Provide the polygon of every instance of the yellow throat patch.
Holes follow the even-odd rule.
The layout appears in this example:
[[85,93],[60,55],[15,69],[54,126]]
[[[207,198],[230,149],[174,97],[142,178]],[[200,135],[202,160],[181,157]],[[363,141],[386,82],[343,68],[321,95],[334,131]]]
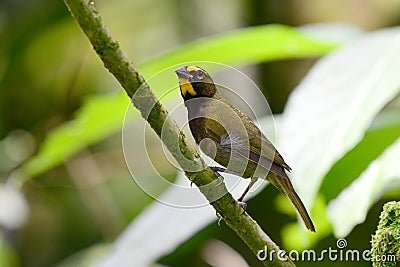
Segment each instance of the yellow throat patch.
[[180,78],[179,77],[180,89],[183,96],[184,96],[188,93],[193,96],[195,96],[197,94],[192,85],[189,81],[188,79]]

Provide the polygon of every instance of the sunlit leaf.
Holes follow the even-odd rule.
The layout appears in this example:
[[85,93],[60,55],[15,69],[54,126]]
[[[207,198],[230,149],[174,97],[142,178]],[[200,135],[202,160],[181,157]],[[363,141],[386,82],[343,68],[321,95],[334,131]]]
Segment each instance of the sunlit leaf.
[[321,186],[321,192],[327,202],[333,199],[366,169],[371,162],[375,159],[389,146],[399,138],[400,134],[400,112],[396,110],[391,111],[386,111],[377,116],[361,141],[332,167],[326,176]]
[[[112,248],[95,266],[119,266],[121,262],[134,262],[136,266],[151,266],[154,261],[162,255],[170,253],[184,241],[193,235],[205,226],[216,219],[215,213],[210,205],[190,209],[178,207],[172,207],[163,203],[175,203],[181,201],[182,195],[182,191],[179,186],[188,186],[188,179],[181,173],[175,183],[177,186],[171,186],[164,194],[160,196],[159,201],[154,201],[115,241]],[[190,194],[185,194],[189,203],[195,203],[200,201],[204,201],[204,197],[199,192]]]
[[[320,194],[316,199],[312,211],[313,217],[313,221],[317,230],[317,236],[315,233],[300,231],[305,227],[301,224],[294,222],[295,223],[290,223],[284,226],[282,232],[282,237],[283,247],[287,250],[294,249],[300,251],[312,247],[316,245],[318,241],[330,235],[332,231],[331,225],[329,219],[327,215],[327,209],[326,202]],[[279,199],[281,206],[279,210],[286,209],[289,207],[288,211],[293,217],[297,215],[290,202],[285,196],[281,195]],[[284,207],[282,202],[287,203]]]
[[318,62],[291,95],[287,103],[282,119],[282,128],[278,140],[278,146],[289,165],[293,167],[292,175],[295,186],[307,207],[312,203],[321,184],[323,178],[335,162],[360,141],[373,119],[384,106],[400,92],[400,60],[400,28],[393,28],[364,35],[341,49],[325,57]]
[[153,74],[169,67],[186,62],[197,61],[207,61],[233,65],[287,59],[311,57],[320,56],[325,54],[338,46],[336,41],[329,42],[314,38],[293,27],[278,25],[268,25],[249,28],[241,29],[213,37],[202,39],[182,47],[165,55],[143,64],[138,68],[146,75]]
[[29,207],[26,199],[22,192],[12,186],[0,185],[0,225],[3,229],[12,230],[16,230],[22,227],[25,223],[28,217],[29,213]]
[[364,222],[369,209],[385,192],[398,189],[400,188],[400,159],[400,137],[393,145],[386,149],[384,153],[371,163],[368,167],[365,172],[348,187],[341,192],[337,197],[329,203],[328,209],[328,213],[331,220],[336,237],[346,237],[356,225]]
[[0,239],[0,266],[18,267],[21,266],[16,252],[6,241],[1,234]]
[[58,267],[79,266],[91,266],[109,249],[110,245],[104,244],[98,244],[92,246],[73,254],[56,265]]
[[131,102],[125,95],[119,94],[117,95],[112,95],[91,97],[86,101],[84,106],[78,111],[76,119],[62,125],[51,132],[43,144],[39,153],[30,160],[22,167],[27,176],[28,175],[27,179],[34,177],[44,172],[61,163],[83,148],[105,138],[121,128],[125,113],[126,106]]

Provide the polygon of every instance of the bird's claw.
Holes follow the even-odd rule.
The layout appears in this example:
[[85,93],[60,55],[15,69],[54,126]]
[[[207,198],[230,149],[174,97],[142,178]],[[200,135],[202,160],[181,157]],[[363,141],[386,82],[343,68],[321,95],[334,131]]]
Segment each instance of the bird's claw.
[[242,208],[244,213],[247,209],[247,203],[239,200],[237,201],[238,203]]
[[218,219],[217,223],[219,227],[221,225],[221,221],[224,220],[222,216],[220,216],[222,215],[217,212],[216,215]]
[[214,186],[218,186],[222,184],[224,180],[224,177],[218,172],[221,171],[221,168],[211,166],[210,169],[211,167],[211,171],[212,169],[217,177],[218,181],[216,185]]
[[224,177],[217,172],[216,173],[218,181],[216,185],[216,186],[220,186],[224,181]]

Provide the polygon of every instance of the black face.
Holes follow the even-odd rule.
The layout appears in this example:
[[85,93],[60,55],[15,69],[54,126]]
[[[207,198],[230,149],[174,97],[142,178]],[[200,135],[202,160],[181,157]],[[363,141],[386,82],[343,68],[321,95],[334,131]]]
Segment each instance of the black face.
[[182,97],[186,100],[191,98],[200,97],[213,97],[217,90],[215,85],[212,79],[208,73],[204,70],[198,67],[194,66],[185,66],[175,71],[179,78],[180,88]]

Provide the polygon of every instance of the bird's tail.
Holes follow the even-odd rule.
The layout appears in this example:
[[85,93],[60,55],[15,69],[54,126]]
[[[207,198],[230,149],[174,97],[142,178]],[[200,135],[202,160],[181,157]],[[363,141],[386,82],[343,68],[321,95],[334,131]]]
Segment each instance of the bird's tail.
[[315,228],[313,223],[305,207],[300,198],[295,191],[292,184],[289,179],[285,173],[285,177],[279,176],[277,174],[273,173],[270,172],[267,178],[270,182],[289,198],[292,203],[300,215],[307,228],[308,229],[313,232],[315,232]]

